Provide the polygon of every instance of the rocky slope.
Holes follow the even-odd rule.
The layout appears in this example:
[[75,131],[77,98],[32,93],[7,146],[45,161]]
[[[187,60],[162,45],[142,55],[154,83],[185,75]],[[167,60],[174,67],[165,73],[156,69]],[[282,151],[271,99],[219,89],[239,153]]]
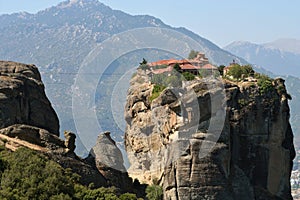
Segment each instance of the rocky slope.
[[258,199],[292,199],[291,195],[290,178],[295,153],[293,143],[293,135],[289,121],[289,113],[288,98],[283,79],[274,79],[272,89],[263,93],[254,80],[235,83],[229,81],[214,79],[203,79],[186,83],[185,89],[166,88],[157,99],[150,101],[153,87],[147,75],[142,71],[138,71],[137,75],[131,80],[131,85],[128,91],[127,103],[125,109],[125,117],[127,124],[125,139],[126,148],[131,165],[128,173],[142,182],[149,183],[157,179],[164,188],[164,199],[247,199],[251,200]]

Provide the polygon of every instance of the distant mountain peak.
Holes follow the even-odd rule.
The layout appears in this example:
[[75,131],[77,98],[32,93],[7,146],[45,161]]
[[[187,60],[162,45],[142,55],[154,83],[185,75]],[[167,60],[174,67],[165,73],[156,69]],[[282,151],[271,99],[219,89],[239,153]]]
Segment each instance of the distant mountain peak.
[[74,6],[78,6],[83,7],[88,4],[100,4],[105,5],[101,3],[97,0],[68,0],[66,1],[65,1],[59,4],[58,5],[57,7],[61,8],[65,8]]

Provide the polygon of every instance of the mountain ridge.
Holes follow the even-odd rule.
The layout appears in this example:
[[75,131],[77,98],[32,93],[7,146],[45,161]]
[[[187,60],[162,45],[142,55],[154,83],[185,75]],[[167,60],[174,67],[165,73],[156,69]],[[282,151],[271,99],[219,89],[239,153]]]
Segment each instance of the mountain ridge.
[[[61,130],[71,130],[75,132],[75,126],[72,114],[72,86],[78,70],[83,61],[92,50],[104,41],[113,35],[137,28],[152,27],[157,27],[169,29],[180,32],[193,39],[202,46],[202,49],[196,49],[204,52],[211,61],[215,64],[224,64],[229,63],[234,59],[247,62],[230,53],[223,50],[211,42],[201,37],[195,33],[184,28],[175,28],[163,23],[160,19],[147,15],[137,15],[133,16],[117,10],[114,10],[96,0],[85,0],[70,4],[70,1],[66,1],[54,6],[38,12],[34,14],[23,13],[0,16],[0,41],[3,46],[0,50],[0,59],[5,60],[12,60],[23,63],[33,63],[39,66],[43,81],[46,87],[46,92],[53,105],[60,119],[61,125]],[[115,134],[118,130],[110,124],[113,120],[111,116],[99,119],[105,123],[105,129],[110,130]],[[99,111],[99,113],[104,113],[108,111]],[[141,57],[141,54],[135,57]]]

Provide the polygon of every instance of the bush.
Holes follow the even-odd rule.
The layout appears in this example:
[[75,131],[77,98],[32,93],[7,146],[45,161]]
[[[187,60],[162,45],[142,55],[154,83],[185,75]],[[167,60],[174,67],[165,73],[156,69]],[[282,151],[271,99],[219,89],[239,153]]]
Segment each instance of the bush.
[[119,198],[121,199],[119,200],[136,200],[137,198],[135,194],[128,193],[124,193],[126,194],[122,194]]
[[136,195],[134,194],[127,193],[119,197],[115,187],[107,188],[100,188],[92,189],[78,183],[79,177],[78,175],[72,173],[70,169],[65,169],[55,162],[50,160],[42,154],[26,148],[19,148],[18,150],[12,153],[0,148],[0,165],[3,161],[4,164],[0,170],[2,174],[0,186],[0,199],[5,199],[16,200],[20,199],[49,200],[96,200],[137,200]]
[[273,90],[274,88],[273,84],[272,83],[272,79],[269,77],[265,75],[261,74],[257,74],[256,76],[258,79],[258,83],[257,81],[259,88],[261,94],[265,94]]
[[163,196],[163,191],[161,186],[157,185],[150,185],[152,186],[147,186],[146,191],[146,197],[150,200],[162,200]]
[[254,71],[252,67],[249,65],[241,66],[238,64],[233,65],[230,69],[229,68],[228,75],[231,76],[237,80],[241,80],[239,79],[244,78],[251,76],[255,75],[254,74]]
[[195,75],[191,74],[193,73],[187,72],[183,72],[185,73],[182,73],[184,80],[189,81],[191,81],[195,79]]
[[190,50],[192,51],[189,53],[188,59],[192,59],[196,58],[199,52],[194,50]]
[[15,152],[10,155],[5,159],[8,165],[4,171],[1,178],[1,186],[0,195],[1,199],[7,198],[10,199],[50,199],[54,196],[58,195],[67,197],[73,196],[74,192],[74,183],[78,177],[74,175],[68,170],[64,170],[63,168],[53,161],[49,160],[44,156],[26,148],[20,148]]

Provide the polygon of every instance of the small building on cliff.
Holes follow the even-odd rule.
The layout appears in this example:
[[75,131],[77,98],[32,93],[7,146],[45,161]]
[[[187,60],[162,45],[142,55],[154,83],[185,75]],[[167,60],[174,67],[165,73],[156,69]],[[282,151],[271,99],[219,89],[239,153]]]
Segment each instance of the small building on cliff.
[[174,69],[175,64],[176,65],[180,67],[179,72],[183,73],[185,72],[189,72],[195,75],[199,75],[202,70],[206,72],[213,72],[218,70],[218,68],[209,63],[208,58],[206,58],[204,53],[200,53],[193,59],[189,59],[175,60],[177,59],[162,60],[150,63],[148,65],[152,74],[161,74],[163,73],[170,72]]

